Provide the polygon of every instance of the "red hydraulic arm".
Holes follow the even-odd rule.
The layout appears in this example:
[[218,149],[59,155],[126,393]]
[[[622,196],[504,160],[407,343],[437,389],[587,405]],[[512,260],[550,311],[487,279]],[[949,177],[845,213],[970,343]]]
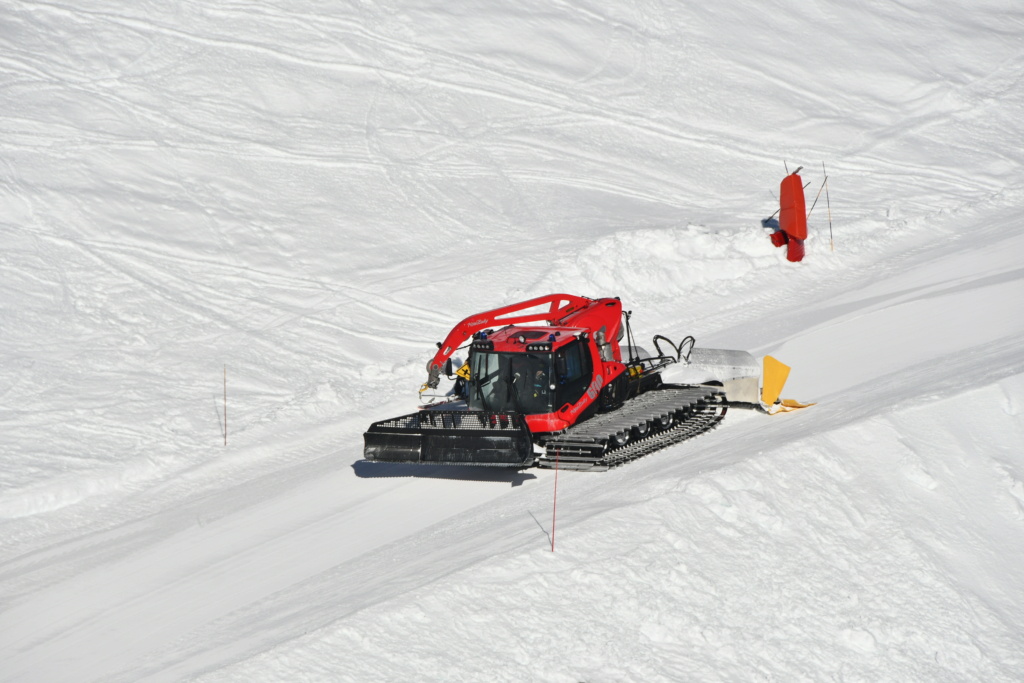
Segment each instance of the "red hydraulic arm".
[[454,352],[460,346],[476,332],[488,328],[513,324],[542,323],[553,326],[571,315],[599,303],[600,300],[565,294],[551,294],[470,316],[456,325],[441,344],[437,352],[427,365],[428,375],[426,387],[434,388],[438,386],[441,369],[444,363]]

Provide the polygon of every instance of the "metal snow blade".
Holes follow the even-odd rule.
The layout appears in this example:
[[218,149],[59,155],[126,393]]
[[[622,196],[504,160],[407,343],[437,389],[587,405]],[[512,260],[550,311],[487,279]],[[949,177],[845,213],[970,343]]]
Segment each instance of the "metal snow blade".
[[789,412],[800,409],[816,405],[816,403],[801,403],[791,399],[783,399],[778,403],[766,409],[767,414],[772,415]]
[[420,464],[441,464],[507,467],[526,467],[532,465],[534,458],[532,437],[521,415],[513,413],[495,413],[479,411],[426,409],[419,412],[374,423],[364,434],[364,458],[369,461]]
[[765,356],[763,360],[761,403],[768,415],[789,412],[814,405],[814,403],[801,403],[791,399],[779,400],[781,392],[790,372],[790,367],[770,356]]

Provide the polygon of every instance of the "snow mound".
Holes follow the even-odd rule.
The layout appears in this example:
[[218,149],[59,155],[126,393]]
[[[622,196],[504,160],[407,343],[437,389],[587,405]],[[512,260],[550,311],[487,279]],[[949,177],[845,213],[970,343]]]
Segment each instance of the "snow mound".
[[678,228],[621,231],[597,241],[585,249],[570,262],[579,272],[589,291],[613,292],[629,301],[669,301],[688,296],[699,296],[708,289],[724,296],[741,287],[752,274],[778,265],[782,252],[774,249],[760,227],[751,227],[746,230],[712,228],[696,224]]

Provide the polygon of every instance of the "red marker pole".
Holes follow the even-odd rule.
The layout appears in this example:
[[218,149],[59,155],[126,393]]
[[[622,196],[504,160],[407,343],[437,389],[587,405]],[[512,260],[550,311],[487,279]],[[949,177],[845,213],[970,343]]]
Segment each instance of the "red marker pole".
[[560,449],[556,451],[555,475],[553,502],[551,542],[551,552],[555,552],[555,530],[557,506],[557,489],[559,466]]
[[223,397],[224,423],[224,446],[227,447],[227,433],[228,429],[227,424],[227,413],[226,390],[226,364],[224,367],[224,393]]

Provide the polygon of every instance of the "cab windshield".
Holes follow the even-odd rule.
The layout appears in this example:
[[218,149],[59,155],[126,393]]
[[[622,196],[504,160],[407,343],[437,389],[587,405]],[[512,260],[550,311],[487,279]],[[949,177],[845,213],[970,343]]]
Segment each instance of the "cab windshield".
[[468,403],[470,409],[494,412],[515,412],[523,414],[544,414],[552,412],[552,393],[550,389],[552,373],[552,357],[550,353],[503,353],[483,351],[475,351],[470,357],[470,374]]

